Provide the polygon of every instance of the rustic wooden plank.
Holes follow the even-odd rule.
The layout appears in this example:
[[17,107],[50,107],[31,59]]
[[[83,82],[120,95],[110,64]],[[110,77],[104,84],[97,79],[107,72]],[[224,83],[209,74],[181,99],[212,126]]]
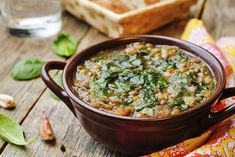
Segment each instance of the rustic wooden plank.
[[[12,145],[8,145],[4,152],[3,152],[2,156],[36,156],[40,157],[47,156],[53,156],[57,157],[62,156],[80,156],[83,154],[88,154],[96,148],[92,146],[96,143],[88,137],[85,132],[81,127],[78,120],[74,118],[72,114],[62,102],[58,102],[50,98],[48,94],[44,94],[37,104],[37,105],[29,115],[29,119],[28,117],[23,124],[24,130],[25,128],[26,135],[31,137],[34,136],[38,136],[38,133],[40,121],[40,117],[43,110],[47,113],[53,126],[54,130],[56,134],[56,142],[53,144],[42,142],[40,139],[36,142],[28,146],[24,149]],[[100,151],[100,156],[103,156],[104,150],[102,146],[98,146]],[[61,144],[65,146],[66,150],[65,152],[60,151]]]
[[217,39],[220,37],[225,36],[234,36],[235,34],[234,27],[235,29],[235,1],[233,0],[207,0],[203,11],[202,18],[207,28],[214,38]]
[[[23,125],[24,130],[27,137],[36,137],[39,135],[39,131],[40,117],[44,110],[48,115],[56,135],[56,143],[49,143],[43,142],[39,139],[34,143],[29,145],[25,148],[21,148],[13,145],[8,145],[2,154],[3,157],[22,156],[29,156],[42,157],[46,156],[55,157],[69,156],[70,157],[74,156],[78,157],[83,156],[97,157],[112,156],[118,156],[116,154],[103,146],[99,144],[89,137],[85,131],[81,127],[79,122],[62,102],[58,102],[54,100],[49,97],[47,91],[40,99],[37,104],[29,115],[24,122]],[[60,146],[64,145],[66,150],[65,152],[61,151]]]
[[[0,61],[1,65],[0,70],[0,93],[4,93],[7,94],[12,95],[17,103],[17,107],[13,110],[5,110],[0,107],[0,113],[4,113],[13,117],[19,122],[21,122],[34,105],[37,100],[46,88],[44,84],[40,78],[28,81],[16,81],[11,78],[10,73],[13,66],[16,62],[22,58],[29,57],[35,57],[40,58],[46,61],[51,60],[62,60],[62,58],[58,57],[51,52],[51,44],[55,37],[55,36],[45,40],[39,40],[41,41],[36,40],[24,39],[11,36],[6,31],[4,27],[0,27],[0,32],[1,36],[0,41],[2,43],[0,49]],[[66,13],[63,20],[63,31],[73,34],[77,38],[78,42],[85,34],[89,27],[89,26],[72,17]],[[0,139],[0,148],[3,146],[4,142]]]
[[78,52],[90,46],[106,40],[111,39],[105,35],[97,30],[93,28],[91,28],[88,32],[84,38],[80,43],[78,50]]
[[[46,111],[53,126],[56,137],[56,142],[53,144],[49,144],[41,141],[40,139],[36,142],[30,145],[25,149],[23,149],[13,145],[7,145],[6,149],[3,151],[2,156],[6,157],[15,156],[35,156],[39,157],[48,156],[52,157],[69,156],[78,156],[76,157],[85,156],[95,157],[114,156],[121,156],[121,155],[106,148],[101,144],[99,144],[92,139],[87,134],[81,126],[79,122],[72,114],[68,109],[63,102],[59,102],[53,99],[48,95],[48,91],[46,91],[37,103],[23,123],[22,125],[25,131],[27,137],[39,136],[39,131],[40,117],[43,111]],[[98,42],[100,42],[109,39],[105,36],[94,29],[90,29],[88,33],[80,43],[79,50],[83,49]],[[61,144],[65,146],[66,150],[65,152],[60,151]]]

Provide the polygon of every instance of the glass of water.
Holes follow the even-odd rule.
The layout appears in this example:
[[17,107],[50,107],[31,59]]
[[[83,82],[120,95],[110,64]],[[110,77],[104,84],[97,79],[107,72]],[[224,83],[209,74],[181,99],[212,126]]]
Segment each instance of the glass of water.
[[2,5],[1,13],[3,18],[3,23],[4,23],[11,34],[22,37],[43,38],[51,36],[59,32],[61,27],[61,7],[60,0],[5,0],[1,0],[3,4]]

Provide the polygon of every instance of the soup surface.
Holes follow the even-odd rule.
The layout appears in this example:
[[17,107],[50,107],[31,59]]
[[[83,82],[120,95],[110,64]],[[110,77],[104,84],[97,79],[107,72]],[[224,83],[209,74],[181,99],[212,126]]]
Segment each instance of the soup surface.
[[190,109],[198,105],[207,100],[213,92],[215,87],[215,82],[214,78],[206,64],[198,58],[176,46],[158,45],[142,42],[136,42],[114,49],[110,49],[97,54],[88,59],[77,67],[76,77],[74,81],[74,90],[81,99],[94,107],[104,111],[119,115],[137,117],[142,118],[155,117],[159,118],[177,114]]

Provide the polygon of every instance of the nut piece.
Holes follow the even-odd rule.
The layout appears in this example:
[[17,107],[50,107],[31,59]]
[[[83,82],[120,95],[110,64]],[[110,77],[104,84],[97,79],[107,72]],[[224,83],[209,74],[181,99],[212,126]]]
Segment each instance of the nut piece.
[[17,105],[16,104],[12,96],[4,94],[0,94],[0,107],[2,107],[6,109],[13,108]]
[[51,141],[55,139],[54,133],[50,123],[47,116],[46,116],[45,112],[43,112],[41,120],[40,133],[41,139],[45,141]]

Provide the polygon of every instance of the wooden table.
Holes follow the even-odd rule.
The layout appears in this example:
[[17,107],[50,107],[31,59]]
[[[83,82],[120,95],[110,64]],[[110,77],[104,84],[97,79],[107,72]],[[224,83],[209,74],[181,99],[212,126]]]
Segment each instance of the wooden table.
[[[0,107],[0,113],[3,113],[13,117],[22,125],[27,138],[39,136],[39,129],[40,117],[43,111],[47,113],[54,129],[56,136],[56,141],[53,143],[46,143],[41,141],[40,138],[35,142],[25,147],[18,147],[0,140],[0,156],[5,157],[22,157],[26,156],[43,157],[59,157],[63,156],[74,157],[86,157],[125,156],[106,148],[89,137],[81,126],[79,122],[71,113],[62,101],[57,101],[51,98],[48,93],[48,90],[40,78],[29,81],[14,81],[10,75],[13,65],[21,59],[27,57],[35,57],[40,58],[46,61],[53,60],[64,60],[52,53],[51,44],[55,37],[41,41],[34,41],[27,39],[23,39],[10,36],[6,31],[4,27],[0,27],[0,44],[0,92],[14,96],[18,106],[13,110],[5,110]],[[194,12],[194,16],[198,17],[203,19],[208,29],[215,39],[217,39],[222,36],[230,36],[235,35],[235,0],[200,0]],[[79,51],[95,43],[109,39],[107,37],[91,27],[75,18],[68,13],[64,13],[63,18],[63,26],[62,31],[67,32],[74,35],[79,42]],[[183,30],[187,20],[182,20],[171,24],[160,29],[150,34],[166,35],[169,36],[179,37]],[[63,152],[61,149],[62,145],[66,148]]]

